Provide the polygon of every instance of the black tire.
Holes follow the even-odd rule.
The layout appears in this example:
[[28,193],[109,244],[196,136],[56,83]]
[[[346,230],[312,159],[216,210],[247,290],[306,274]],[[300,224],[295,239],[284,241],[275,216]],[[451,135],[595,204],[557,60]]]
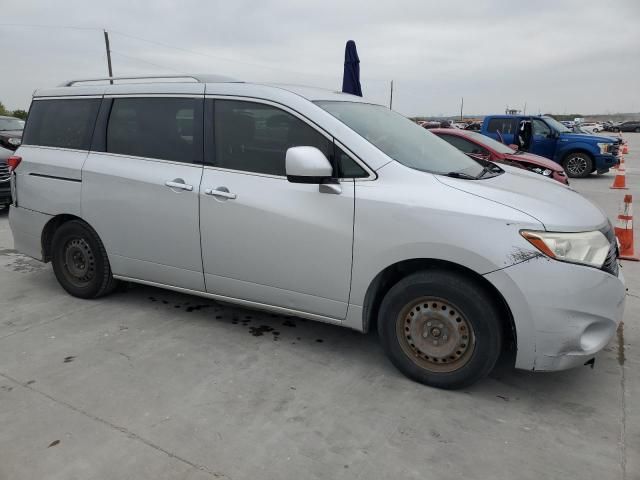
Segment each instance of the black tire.
[[54,233],[52,241],[52,264],[55,275],[61,286],[70,294],[79,298],[92,299],[108,294],[116,287],[117,281],[113,278],[106,251],[96,232],[84,222],[77,220],[72,220],[61,225]]
[[502,328],[500,312],[486,291],[470,279],[461,274],[439,270],[430,270],[412,274],[401,280],[388,291],[380,306],[378,320],[378,332],[383,348],[394,365],[406,376],[422,384],[445,389],[459,389],[471,385],[487,375],[493,368],[500,355],[502,346]]
[[636,127],[634,131],[637,133],[640,133],[640,127]]
[[590,175],[590,174],[594,169],[594,164],[592,158],[587,154],[579,152],[571,152],[565,156],[563,163],[563,167],[565,171],[570,178],[584,178]]

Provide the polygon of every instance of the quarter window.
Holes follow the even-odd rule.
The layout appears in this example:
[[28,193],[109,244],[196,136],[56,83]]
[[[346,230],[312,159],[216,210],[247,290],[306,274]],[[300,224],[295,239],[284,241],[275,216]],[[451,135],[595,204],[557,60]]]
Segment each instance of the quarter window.
[[23,144],[41,146],[85,150],[89,149],[96,119],[101,99],[57,99],[55,100],[34,100],[29,111],[29,118],[23,136]]
[[114,98],[107,129],[106,146],[107,152],[112,153],[190,163],[197,162],[199,158],[197,134],[201,121],[197,121],[200,114],[202,101],[194,98]]
[[337,146],[336,145],[335,150],[338,161],[339,172],[336,176],[340,178],[365,178],[370,175],[357,163],[348,155]]
[[215,165],[223,168],[281,176],[285,175],[285,158],[287,149],[296,146],[313,146],[322,151],[329,160],[333,149],[332,142],[304,122],[292,115],[278,108],[268,105],[250,102],[226,100],[218,100],[215,104],[214,122],[215,134]]

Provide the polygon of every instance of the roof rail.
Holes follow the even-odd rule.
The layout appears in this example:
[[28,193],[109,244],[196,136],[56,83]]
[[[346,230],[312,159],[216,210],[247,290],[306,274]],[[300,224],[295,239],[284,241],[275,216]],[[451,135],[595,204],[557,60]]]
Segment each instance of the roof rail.
[[240,82],[234,78],[218,75],[194,75],[186,74],[182,75],[178,74],[172,74],[170,75],[159,75],[137,76],[131,76],[109,77],[97,78],[79,79],[67,81],[59,85],[61,87],[70,87],[77,83],[104,81],[137,80],[166,79],[191,79],[198,83],[210,83],[233,82]]

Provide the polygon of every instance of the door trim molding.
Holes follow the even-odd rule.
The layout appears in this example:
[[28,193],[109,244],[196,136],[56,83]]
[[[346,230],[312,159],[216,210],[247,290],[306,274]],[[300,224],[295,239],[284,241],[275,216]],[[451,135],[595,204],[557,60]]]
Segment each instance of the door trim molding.
[[338,319],[287,308],[237,298],[184,288],[156,282],[138,279],[114,274],[113,278],[120,280],[166,289],[211,299],[243,306],[245,307],[288,315],[291,315],[316,321],[338,325],[343,325],[343,321]]

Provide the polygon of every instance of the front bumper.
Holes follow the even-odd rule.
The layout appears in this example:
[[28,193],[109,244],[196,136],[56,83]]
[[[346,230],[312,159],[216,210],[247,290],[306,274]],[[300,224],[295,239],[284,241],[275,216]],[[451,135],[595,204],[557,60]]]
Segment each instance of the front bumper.
[[554,171],[551,176],[551,178],[563,184],[568,185],[569,185],[569,183],[567,175],[562,171],[562,172],[558,171]]
[[7,205],[11,203],[11,187],[10,182],[6,181],[1,181],[0,179],[0,206],[5,205]]
[[545,371],[566,369],[584,364],[607,345],[616,332],[617,327],[623,316],[625,300],[625,283],[621,272],[616,276],[594,268],[562,262],[543,257],[537,257],[506,268],[484,275],[503,295],[513,315],[517,338],[516,368]]
[[607,172],[611,168],[619,164],[620,163],[620,159],[618,155],[605,154],[595,155],[595,167],[596,171],[603,173]]

